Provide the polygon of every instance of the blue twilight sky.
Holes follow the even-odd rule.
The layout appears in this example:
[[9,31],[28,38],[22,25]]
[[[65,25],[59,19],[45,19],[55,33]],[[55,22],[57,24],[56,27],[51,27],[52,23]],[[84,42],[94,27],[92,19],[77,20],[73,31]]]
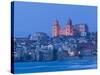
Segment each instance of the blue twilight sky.
[[58,19],[60,24],[63,29],[65,25],[67,23],[67,19],[70,17],[72,19],[73,25],[82,23],[86,23],[89,27],[89,31],[93,32],[97,31],[97,7],[93,6],[87,6],[71,5],[55,4],[38,3],[28,2],[15,2],[14,7],[14,36],[19,37],[27,36],[32,33],[35,32],[44,32],[48,34],[50,37],[51,35],[51,30],[52,24],[55,19]]

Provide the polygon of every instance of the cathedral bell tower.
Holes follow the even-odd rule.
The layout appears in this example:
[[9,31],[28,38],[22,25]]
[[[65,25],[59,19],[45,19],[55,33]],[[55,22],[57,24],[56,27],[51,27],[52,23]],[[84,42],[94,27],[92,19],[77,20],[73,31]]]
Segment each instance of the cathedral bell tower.
[[65,28],[65,30],[64,35],[69,36],[73,36],[73,30],[72,21],[69,17],[66,25]]
[[52,36],[54,37],[59,36],[60,32],[60,27],[59,22],[60,21],[56,20],[53,22],[52,29]]

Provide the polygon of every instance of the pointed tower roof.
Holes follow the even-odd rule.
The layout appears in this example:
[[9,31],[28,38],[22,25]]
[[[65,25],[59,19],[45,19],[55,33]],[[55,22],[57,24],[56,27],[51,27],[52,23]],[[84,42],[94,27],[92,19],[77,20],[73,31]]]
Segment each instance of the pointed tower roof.
[[69,17],[67,21],[67,25],[72,25],[72,21],[70,17]]
[[56,19],[55,21],[54,19],[53,25],[59,25],[59,21]]

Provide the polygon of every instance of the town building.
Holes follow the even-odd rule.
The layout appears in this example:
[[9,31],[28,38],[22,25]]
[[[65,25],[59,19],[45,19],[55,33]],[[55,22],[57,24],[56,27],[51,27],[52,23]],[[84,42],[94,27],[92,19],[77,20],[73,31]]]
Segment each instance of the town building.
[[36,32],[32,33],[29,37],[29,40],[37,40],[35,41],[43,39],[48,39],[49,37],[46,33],[40,32]]
[[88,32],[88,28],[87,24],[77,24],[74,26],[76,31],[75,33],[80,35],[81,36],[86,36]]

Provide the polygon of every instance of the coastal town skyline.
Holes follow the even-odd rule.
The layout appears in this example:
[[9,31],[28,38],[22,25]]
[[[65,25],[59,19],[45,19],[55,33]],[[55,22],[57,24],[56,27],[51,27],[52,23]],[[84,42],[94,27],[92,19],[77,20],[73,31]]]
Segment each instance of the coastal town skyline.
[[70,4],[60,4],[46,3],[26,2],[18,1],[14,1],[12,2],[11,3],[11,72],[15,74],[16,73],[27,73],[56,71],[82,70],[89,69],[97,69],[97,57],[98,53],[97,44],[98,41],[97,36],[98,31],[97,30],[97,7],[95,6],[72,5]]

